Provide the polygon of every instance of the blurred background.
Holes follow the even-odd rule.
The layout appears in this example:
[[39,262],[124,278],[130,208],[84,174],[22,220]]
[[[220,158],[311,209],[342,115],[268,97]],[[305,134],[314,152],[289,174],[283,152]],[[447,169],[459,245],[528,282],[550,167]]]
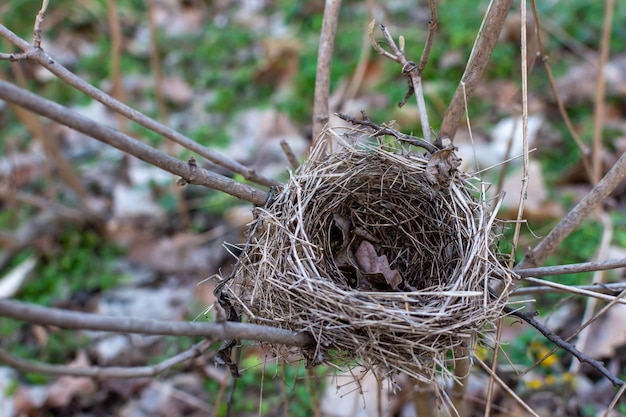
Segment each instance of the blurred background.
[[[252,215],[250,205],[219,192],[194,186],[176,187],[175,177],[80,134],[0,101],[0,297],[12,297],[37,304],[105,314],[174,320],[211,320],[213,274],[228,273]],[[311,143],[312,104],[323,1],[247,0],[58,0],[50,4],[44,23],[42,48],[56,60],[98,88],[206,146],[282,181],[287,180],[289,163],[279,147],[284,139],[302,161]],[[231,382],[227,370],[201,359],[151,379],[97,381],[83,378],[55,378],[0,366],[0,416],[162,416],[224,415]],[[378,56],[367,41],[366,28],[372,17],[406,39],[407,58],[419,61],[431,16],[426,1],[343,1],[335,45],[331,87],[331,110],[357,116],[363,110],[375,121],[418,136],[421,132],[419,114],[413,101],[398,109],[407,87],[398,65]],[[521,70],[519,9],[514,6],[481,84],[468,106],[469,123],[461,125],[455,140],[466,171],[475,173],[491,184],[490,193],[507,192],[501,217],[511,219],[516,216],[521,186]],[[528,197],[518,259],[591,189],[577,143],[561,118],[543,61],[538,59],[534,22],[529,22],[529,138],[531,150]],[[357,390],[330,369],[305,370],[302,364],[276,360],[259,346],[246,346],[242,359],[243,376],[233,392],[233,416],[376,415],[377,396],[366,390],[364,407]],[[557,90],[581,143],[591,147],[601,39],[605,3],[543,1],[538,7],[545,52]],[[553,346],[527,326],[511,324],[505,329],[506,354],[502,367],[508,383],[532,406],[553,415],[595,416],[614,395],[604,380],[591,372],[568,373],[571,357],[560,352],[523,376],[516,375],[550,350]],[[156,363],[194,344],[192,338],[147,337],[58,330],[2,318],[0,322],[0,347],[20,357],[61,364],[123,366]],[[423,80],[431,126],[436,132],[462,73],[488,3],[442,0],[437,2],[439,25]],[[33,63],[1,61],[0,76],[185,160],[193,154],[108,110]],[[626,8],[615,8],[608,61],[604,69],[607,85],[602,139],[605,172],[626,149]],[[626,184],[622,184],[607,202],[610,223],[590,217],[547,262],[552,265],[593,260],[600,253],[609,258],[626,257]],[[623,377],[626,360],[626,311],[617,308],[593,330],[599,341],[586,348],[593,357],[610,358],[616,374]],[[539,293],[532,304],[555,330],[566,332],[579,326],[586,299]],[[16,0],[0,4],[0,22],[29,42],[40,1]],[[482,415],[487,376],[477,371],[469,390],[477,415]],[[408,394],[383,400],[389,415],[414,416]],[[501,393],[496,402],[501,416],[525,415]],[[566,285],[590,284],[592,273],[556,277]],[[513,226],[502,229],[501,251],[510,252]],[[612,271],[605,276],[607,283],[624,280],[624,271]],[[199,165],[231,175],[197,156]],[[18,52],[4,40],[2,52]],[[625,416],[626,402],[616,408]],[[601,241],[611,227],[609,242]],[[333,116],[330,125],[342,124]]]

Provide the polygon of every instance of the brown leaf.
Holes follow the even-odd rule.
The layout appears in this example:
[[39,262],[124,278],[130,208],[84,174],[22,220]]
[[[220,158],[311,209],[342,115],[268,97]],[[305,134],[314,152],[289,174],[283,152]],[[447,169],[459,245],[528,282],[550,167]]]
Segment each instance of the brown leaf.
[[454,172],[460,165],[460,159],[455,154],[455,147],[449,147],[436,152],[430,158],[427,164],[426,171],[426,178],[433,184],[440,184],[444,185],[449,184],[454,174]]
[[396,270],[392,270],[387,259],[386,255],[378,255],[373,244],[366,240],[363,240],[357,249],[355,255],[357,263],[362,272],[371,284],[388,284],[393,289],[397,289],[402,281],[402,275]]

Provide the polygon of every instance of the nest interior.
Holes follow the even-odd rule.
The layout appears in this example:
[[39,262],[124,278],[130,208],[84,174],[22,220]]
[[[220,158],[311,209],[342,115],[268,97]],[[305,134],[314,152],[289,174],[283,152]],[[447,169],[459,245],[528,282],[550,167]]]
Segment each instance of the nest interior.
[[[258,213],[258,227],[239,263],[235,281],[228,288],[239,309],[251,321],[297,331],[309,331],[318,344],[304,355],[312,362],[327,359],[383,369],[387,372],[402,372],[424,381],[432,381],[438,372],[450,375],[450,353],[455,347],[468,344],[502,315],[502,308],[506,302],[506,289],[496,296],[488,289],[495,279],[509,286],[509,275],[493,251],[492,217],[487,210],[479,189],[470,178],[453,168],[442,183],[433,178],[432,171],[437,155],[424,156],[397,146],[389,147],[368,139],[348,143],[328,133],[326,139],[319,142],[308,160],[277,193],[271,205]],[[339,140],[343,142],[337,151],[329,152],[330,145]]]

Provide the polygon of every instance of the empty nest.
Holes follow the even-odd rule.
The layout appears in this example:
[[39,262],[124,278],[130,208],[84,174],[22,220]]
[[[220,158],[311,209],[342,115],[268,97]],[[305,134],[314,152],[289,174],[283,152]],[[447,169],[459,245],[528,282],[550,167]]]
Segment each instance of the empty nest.
[[[385,146],[370,137],[355,139],[353,130],[351,144],[329,131],[313,150],[308,161],[276,193],[270,206],[257,210],[259,224],[237,266],[235,282],[226,287],[237,307],[251,322],[311,333],[317,345],[302,352],[310,365],[333,359],[341,365],[360,365],[381,370],[383,375],[400,371],[422,381],[432,381],[437,374],[451,375],[454,347],[469,346],[501,316],[510,277],[493,251],[493,217],[487,210],[476,181],[458,171],[452,150],[442,150],[433,155],[411,152],[397,145]],[[499,281],[499,291],[489,290]],[[332,143],[338,149],[331,153]]]

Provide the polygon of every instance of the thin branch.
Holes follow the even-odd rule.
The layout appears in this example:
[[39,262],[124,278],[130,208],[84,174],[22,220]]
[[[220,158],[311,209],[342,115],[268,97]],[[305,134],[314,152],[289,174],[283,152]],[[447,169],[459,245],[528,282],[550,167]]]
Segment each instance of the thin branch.
[[586,172],[591,180],[592,174],[592,170],[589,161],[590,150],[580,137],[573,125],[558,91],[555,80],[550,67],[548,56],[545,51],[542,38],[541,26],[539,20],[539,14],[536,7],[536,0],[531,0],[531,8],[535,24],[538,47],[547,77],[560,114],[569,132],[582,154],[582,159]]
[[315,142],[328,122],[329,118],[329,99],[333,49],[341,4],[341,0],[326,0],[325,5],[319,44],[314,97],[312,142]]
[[265,186],[279,185],[278,181],[261,176],[252,169],[245,166],[203,146],[173,129],[158,122],[117,100],[83,80],[61,65],[39,48],[35,48],[8,29],[4,25],[0,25],[0,35],[22,50],[23,54],[0,54],[0,58],[7,59],[13,61],[26,59],[38,63],[62,80],[80,91],[100,102],[105,106],[152,131],[158,133],[220,166],[240,174],[246,179]]
[[567,351],[579,360],[580,362],[588,364],[597,370],[611,382],[614,386],[619,387],[625,384],[608,370],[601,361],[594,359],[580,351],[573,345],[563,339],[541,323],[534,319],[534,315],[529,313],[524,312],[505,306],[503,311],[509,314],[515,316],[525,321],[540,332],[545,337],[553,343],[563,349]]
[[39,11],[36,16],[34,27],[34,38],[33,43],[35,48],[41,48],[42,34],[41,25],[43,22],[45,13],[49,4],[49,0],[43,0],[41,9]]
[[299,168],[300,164],[298,160],[298,159],[287,141],[283,139],[280,143],[281,148],[283,152],[287,158],[292,168],[295,169]]
[[600,50],[600,55],[598,60],[596,82],[596,91],[594,103],[594,116],[593,131],[592,154],[592,184],[596,184],[599,180],[602,174],[603,167],[602,154],[602,135],[604,126],[605,114],[606,83],[605,70],[609,55],[612,26],[615,0],[606,0],[601,43]]
[[[402,75],[408,79],[408,90],[405,96],[397,106],[402,107],[411,96],[415,94],[417,105],[420,115],[420,120],[425,141],[431,143],[428,115],[425,103],[419,68],[414,62],[407,59],[404,52],[404,39],[401,35],[399,39],[400,46],[397,45],[385,25],[381,24],[379,27],[391,51],[391,52],[384,50],[376,40],[374,34],[375,20],[372,20],[368,28],[368,35],[373,48],[380,54],[398,63],[402,66]],[[428,55],[423,53],[421,58],[426,62]],[[432,43],[432,37],[426,41]],[[431,36],[430,26],[428,38]],[[426,48],[430,49],[430,45],[426,44]],[[436,29],[436,23],[433,28]]]
[[512,0],[500,0],[496,1],[492,0],[484,17],[463,75],[456,90],[445,114],[438,136],[438,142],[445,137],[453,140],[457,130],[462,120],[464,112],[464,93],[469,100],[482,77],[486,68],[505,21],[508,12],[512,4]]
[[423,148],[432,154],[438,151],[437,147],[429,142],[428,142],[423,139],[399,132],[392,128],[379,125],[371,121],[363,111],[361,120],[345,114],[336,113],[336,116],[355,125],[365,126],[374,130],[374,136],[381,136],[385,135],[392,136],[398,139],[399,141]]
[[233,339],[240,339],[302,347],[309,346],[315,342],[310,335],[272,327],[246,323],[223,322],[217,323],[208,323],[165,321],[124,317],[106,316],[44,307],[8,299],[0,299],[0,316],[7,317],[35,324],[56,326],[67,329],[107,331],[111,332],[177,336],[203,336],[215,341]]
[[83,116],[65,107],[8,83],[0,80],[0,98],[18,105],[92,137],[119,149],[142,160],[181,177],[184,183],[201,185],[224,192],[257,205],[263,205],[267,199],[267,193],[255,188],[201,168],[194,164],[186,163],[157,150],[135,139]]
[[[564,286],[567,288],[549,287],[545,286],[545,282],[541,279],[538,286],[522,287],[517,288],[508,295],[513,296],[525,296],[537,294],[545,294],[565,292],[575,294],[579,294],[587,296],[595,296],[602,294],[614,295],[626,289],[626,283],[595,284],[574,286]],[[532,278],[528,282],[535,282]],[[626,304],[626,300],[619,300],[622,301]],[[587,292],[592,294],[585,293]]]
[[626,152],[624,152],[618,160],[604,177],[600,181],[552,230],[540,243],[536,248],[530,251],[514,269],[515,271],[527,268],[536,267],[542,264],[545,260],[572,231],[576,229],[593,209],[603,202],[624,179],[626,175]]
[[426,65],[427,64],[435,34],[438,28],[438,21],[437,10],[435,0],[429,0],[429,7],[431,16],[428,25],[428,31],[424,49],[423,49],[421,58],[417,67],[417,74],[421,77],[423,71]]
[[[16,369],[23,371],[51,375],[81,377],[90,377],[99,379],[108,378],[130,378],[153,377],[176,365],[190,360],[200,356],[210,347],[213,342],[212,340],[205,340],[196,344],[189,349],[174,356],[166,359],[157,364],[149,366],[125,367],[101,367],[97,366],[77,367],[66,365],[55,365],[22,359],[15,356],[0,348],[0,361]],[[214,356],[212,352],[209,356]]]
[[581,263],[552,266],[534,268],[520,269],[516,269],[515,272],[519,277],[527,277],[550,276],[576,273],[591,272],[621,268],[626,266],[626,258],[621,258],[602,261],[597,261]]
[[[601,292],[585,290],[582,287],[570,286],[554,282],[529,277],[524,279],[524,281],[536,284],[541,285],[546,289],[551,289],[554,291],[565,292],[585,296],[585,297],[597,299],[609,302],[614,302],[626,305],[626,300],[612,295],[608,295]],[[605,284],[599,283],[601,284],[595,284],[597,288],[604,289],[604,292],[608,292],[608,288],[605,287]],[[518,291],[514,291],[510,295],[519,295]],[[520,288],[520,292],[523,293],[524,288]]]
[[525,203],[527,198],[528,184],[529,151],[528,136],[528,82],[527,45],[527,30],[526,0],[520,0],[520,6],[521,14],[520,23],[521,42],[520,40],[521,58],[522,104],[522,136],[523,150],[522,185],[519,198],[512,247],[510,254],[510,258],[509,267],[513,267],[520,234],[522,225]]

